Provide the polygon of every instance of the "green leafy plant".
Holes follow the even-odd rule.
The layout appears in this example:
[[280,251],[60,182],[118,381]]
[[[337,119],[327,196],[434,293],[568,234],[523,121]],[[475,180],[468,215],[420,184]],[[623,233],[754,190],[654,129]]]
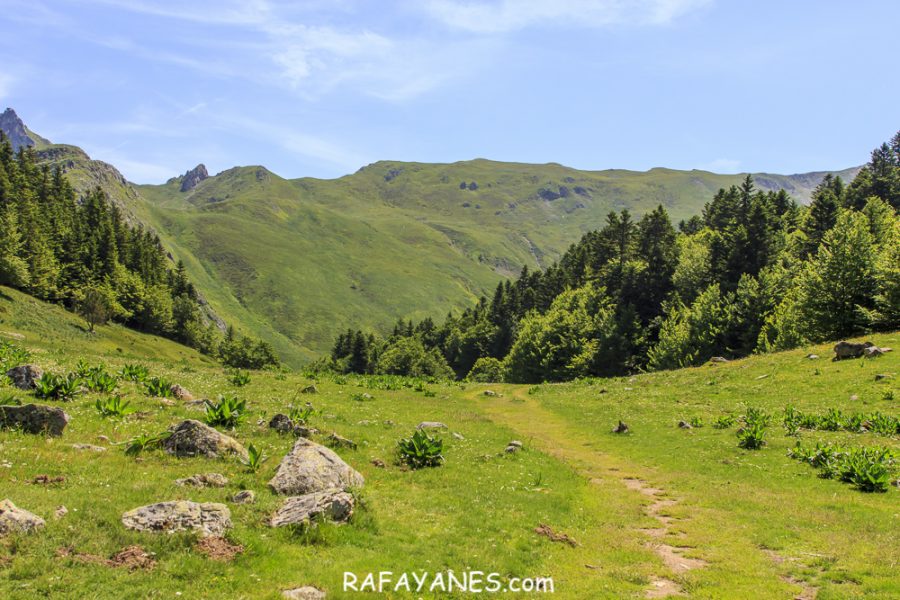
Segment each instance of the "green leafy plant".
[[700,428],[704,427],[704,423],[702,418],[700,417],[692,417],[689,423],[693,428]]
[[764,439],[765,435],[765,426],[762,421],[752,421],[737,431],[737,436],[739,440],[738,446],[745,449],[754,450],[762,448],[766,443]]
[[71,373],[65,376],[57,375],[49,373],[45,373],[41,378],[35,381],[35,393],[39,398],[66,401],[71,400],[80,392],[83,381],[77,374]]
[[209,400],[205,400],[206,410],[205,421],[211,426],[221,426],[230,428],[234,428],[243,420],[246,415],[246,401],[239,399],[233,395],[220,395],[216,404]]
[[102,370],[93,369],[85,378],[85,387],[92,392],[96,392],[109,393],[115,390],[118,384],[117,378]]
[[252,442],[247,448],[248,456],[244,463],[247,467],[248,471],[253,472],[258,471],[262,464],[268,457],[263,454],[262,450],[258,449]]
[[138,364],[127,364],[122,367],[119,373],[123,379],[140,383],[146,381],[149,377],[149,371],[146,366]]
[[104,417],[122,417],[134,411],[128,408],[130,402],[117,395],[117,396],[97,400],[95,406],[99,414]]
[[233,385],[238,387],[242,387],[250,383],[251,379],[249,372],[239,370],[235,370],[229,375],[229,380]]
[[311,403],[307,403],[301,407],[301,406],[290,405],[288,415],[294,424],[307,424],[310,417],[314,413],[314,408]]
[[820,477],[827,479],[836,479],[853,485],[858,489],[865,492],[884,492],[888,490],[892,476],[894,461],[893,453],[889,448],[865,447],[847,448],[818,443],[814,448],[804,448],[799,441],[788,454],[791,457],[806,463],[820,470]]
[[131,456],[135,456],[145,451],[159,448],[166,439],[171,436],[171,432],[166,431],[158,434],[150,434],[142,433],[128,441],[125,450],[125,454]]
[[5,372],[12,368],[30,362],[31,356],[29,351],[10,342],[5,341],[0,343],[0,362],[3,372]]
[[145,387],[148,396],[163,398],[166,398],[172,396],[172,390],[171,392],[172,383],[163,378],[159,377],[154,377],[145,381]]
[[732,415],[723,415],[716,419],[712,426],[716,429],[726,429],[732,427],[736,422],[736,418]]
[[414,469],[439,466],[443,461],[443,441],[428,434],[423,430],[416,430],[410,438],[404,438],[398,441],[398,451],[401,461]]

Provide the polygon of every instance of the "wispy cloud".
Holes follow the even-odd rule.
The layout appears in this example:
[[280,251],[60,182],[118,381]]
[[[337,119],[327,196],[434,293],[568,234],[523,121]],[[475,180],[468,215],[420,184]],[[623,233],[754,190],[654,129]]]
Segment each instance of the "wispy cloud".
[[637,25],[664,25],[690,12],[711,4],[713,0],[508,0],[486,1],[452,0],[430,0],[422,6],[427,14],[451,28],[482,34],[510,32],[538,25],[551,25],[578,28],[596,28],[620,24]]

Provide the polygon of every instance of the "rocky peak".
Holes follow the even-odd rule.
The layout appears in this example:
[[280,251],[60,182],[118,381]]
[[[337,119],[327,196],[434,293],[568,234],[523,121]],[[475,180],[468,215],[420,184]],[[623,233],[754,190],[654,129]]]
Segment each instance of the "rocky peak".
[[35,141],[28,135],[23,122],[12,108],[7,108],[0,116],[0,130],[10,139],[13,149],[17,151],[22,146],[30,147],[35,145]]
[[201,182],[209,177],[208,171],[204,164],[199,164],[198,166],[186,172],[182,179],[180,190],[182,192],[187,192],[194,188]]

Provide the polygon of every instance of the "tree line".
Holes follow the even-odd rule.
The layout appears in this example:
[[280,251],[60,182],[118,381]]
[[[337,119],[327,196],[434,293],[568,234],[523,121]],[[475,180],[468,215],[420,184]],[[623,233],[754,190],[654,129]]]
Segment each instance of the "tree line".
[[60,304],[84,316],[92,332],[95,325],[114,320],[136,329],[170,338],[218,358],[232,367],[257,368],[278,364],[278,359],[269,343],[239,335],[231,327],[223,334],[203,312],[197,291],[186,275],[183,263],[172,265],[155,233],[129,221],[118,206],[98,187],[79,199],[60,167],[52,170],[41,164],[33,149],[24,147],[15,152],[6,136],[0,131],[0,284],[21,290],[39,299]]
[[741,185],[719,190],[699,214],[674,226],[662,205],[635,222],[627,210],[609,213],[603,228],[586,234],[547,270],[532,272],[525,267],[517,279],[499,283],[492,297],[457,315],[449,314],[439,326],[431,318],[416,323],[400,320],[385,339],[353,328],[338,336],[330,355],[320,366],[344,372],[398,374],[533,383],[698,365],[717,355],[733,358],[900,327],[900,133],[871,153],[871,159],[849,185],[829,174],[818,186],[808,207],[800,206],[784,191],[766,192],[756,189],[749,175]]

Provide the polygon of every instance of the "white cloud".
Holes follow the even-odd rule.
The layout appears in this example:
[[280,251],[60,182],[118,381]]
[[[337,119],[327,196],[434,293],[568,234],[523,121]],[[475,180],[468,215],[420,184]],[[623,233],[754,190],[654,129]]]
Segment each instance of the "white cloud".
[[510,32],[537,25],[551,25],[578,28],[594,28],[620,24],[641,25],[663,25],[699,8],[711,4],[713,0],[500,0],[491,2],[463,0],[429,0],[423,7],[429,15],[451,28],[483,34]]

